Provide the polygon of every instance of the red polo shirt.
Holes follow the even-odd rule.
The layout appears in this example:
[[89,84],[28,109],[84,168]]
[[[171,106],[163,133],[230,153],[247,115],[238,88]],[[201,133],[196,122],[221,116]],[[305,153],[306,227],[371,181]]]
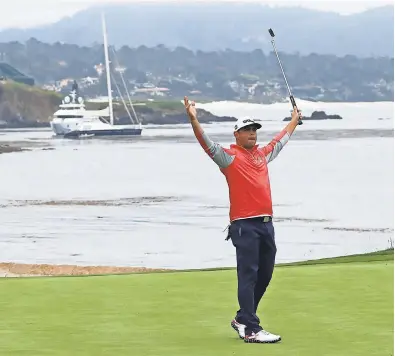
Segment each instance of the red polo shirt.
[[201,137],[197,136],[199,142],[205,151],[219,167],[226,178],[229,189],[230,211],[230,221],[240,219],[264,216],[272,216],[273,212],[270,183],[267,164],[277,157],[277,156],[289,139],[289,135],[285,129],[276,135],[270,143],[261,148],[257,144],[253,149],[249,150],[237,145],[231,145],[230,148],[224,148],[210,139],[207,134],[203,133]]

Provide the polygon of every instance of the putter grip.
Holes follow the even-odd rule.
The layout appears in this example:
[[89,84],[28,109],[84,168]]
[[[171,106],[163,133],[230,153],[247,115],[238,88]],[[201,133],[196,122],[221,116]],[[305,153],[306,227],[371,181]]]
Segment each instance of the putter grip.
[[[290,97],[290,99],[291,103],[293,107],[293,108],[297,108],[297,106],[294,98],[292,94]],[[301,119],[299,117],[298,125],[302,125],[303,123]]]

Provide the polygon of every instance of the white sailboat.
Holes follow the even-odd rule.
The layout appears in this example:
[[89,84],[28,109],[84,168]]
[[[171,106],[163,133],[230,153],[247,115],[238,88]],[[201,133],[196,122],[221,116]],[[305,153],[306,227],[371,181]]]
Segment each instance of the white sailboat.
[[131,125],[114,125],[113,99],[112,94],[110,63],[108,51],[107,32],[104,14],[102,14],[102,27],[104,43],[105,65],[108,100],[108,107],[102,110],[86,110],[83,98],[78,94],[78,87],[74,83],[71,93],[64,98],[60,107],[54,114],[51,123],[51,127],[55,135],[62,136],[65,138],[74,138],[99,136],[134,136],[141,135],[142,131],[142,126],[134,110],[122,73],[120,73],[123,84],[128,95],[130,105],[134,113],[135,119],[133,119],[127,106],[119,91],[119,94],[132,123]]

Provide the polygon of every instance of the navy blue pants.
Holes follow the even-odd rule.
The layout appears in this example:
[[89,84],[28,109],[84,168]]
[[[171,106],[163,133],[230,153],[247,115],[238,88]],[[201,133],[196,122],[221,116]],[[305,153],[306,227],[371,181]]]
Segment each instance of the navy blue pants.
[[262,330],[260,324],[260,320],[256,314],[259,303],[265,292],[271,280],[274,268],[276,254],[277,250],[275,242],[275,233],[272,221],[264,222],[262,218],[251,218],[233,221],[229,228],[229,234],[233,244],[236,249],[238,286],[238,299],[240,308],[237,313],[236,318],[237,322],[246,325],[246,335]]

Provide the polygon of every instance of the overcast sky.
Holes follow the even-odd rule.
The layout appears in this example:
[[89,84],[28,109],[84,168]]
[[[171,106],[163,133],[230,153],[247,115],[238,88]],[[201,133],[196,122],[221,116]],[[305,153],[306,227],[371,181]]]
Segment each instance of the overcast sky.
[[[75,0],[30,0],[30,3],[26,0],[11,0],[6,2],[2,5],[1,16],[0,29],[14,27],[23,28],[56,22],[63,17],[72,15],[81,10],[96,4],[104,3],[108,3],[108,0],[85,0],[81,1]],[[367,9],[394,3],[394,0],[390,1],[343,1],[339,0],[325,1],[321,0],[309,1],[304,1],[292,0],[288,1],[270,0],[255,0],[257,2],[274,6],[300,6],[308,8],[326,11],[331,11],[346,15],[349,14],[363,11]],[[137,0],[118,0],[116,1],[111,1],[112,4],[137,2]],[[241,2],[254,2],[254,0],[238,0]],[[174,0],[173,1],[186,2],[189,0]],[[199,0],[197,1],[207,2],[211,0]],[[236,1],[234,0],[216,0],[219,1]],[[150,0],[138,0],[141,2]]]

